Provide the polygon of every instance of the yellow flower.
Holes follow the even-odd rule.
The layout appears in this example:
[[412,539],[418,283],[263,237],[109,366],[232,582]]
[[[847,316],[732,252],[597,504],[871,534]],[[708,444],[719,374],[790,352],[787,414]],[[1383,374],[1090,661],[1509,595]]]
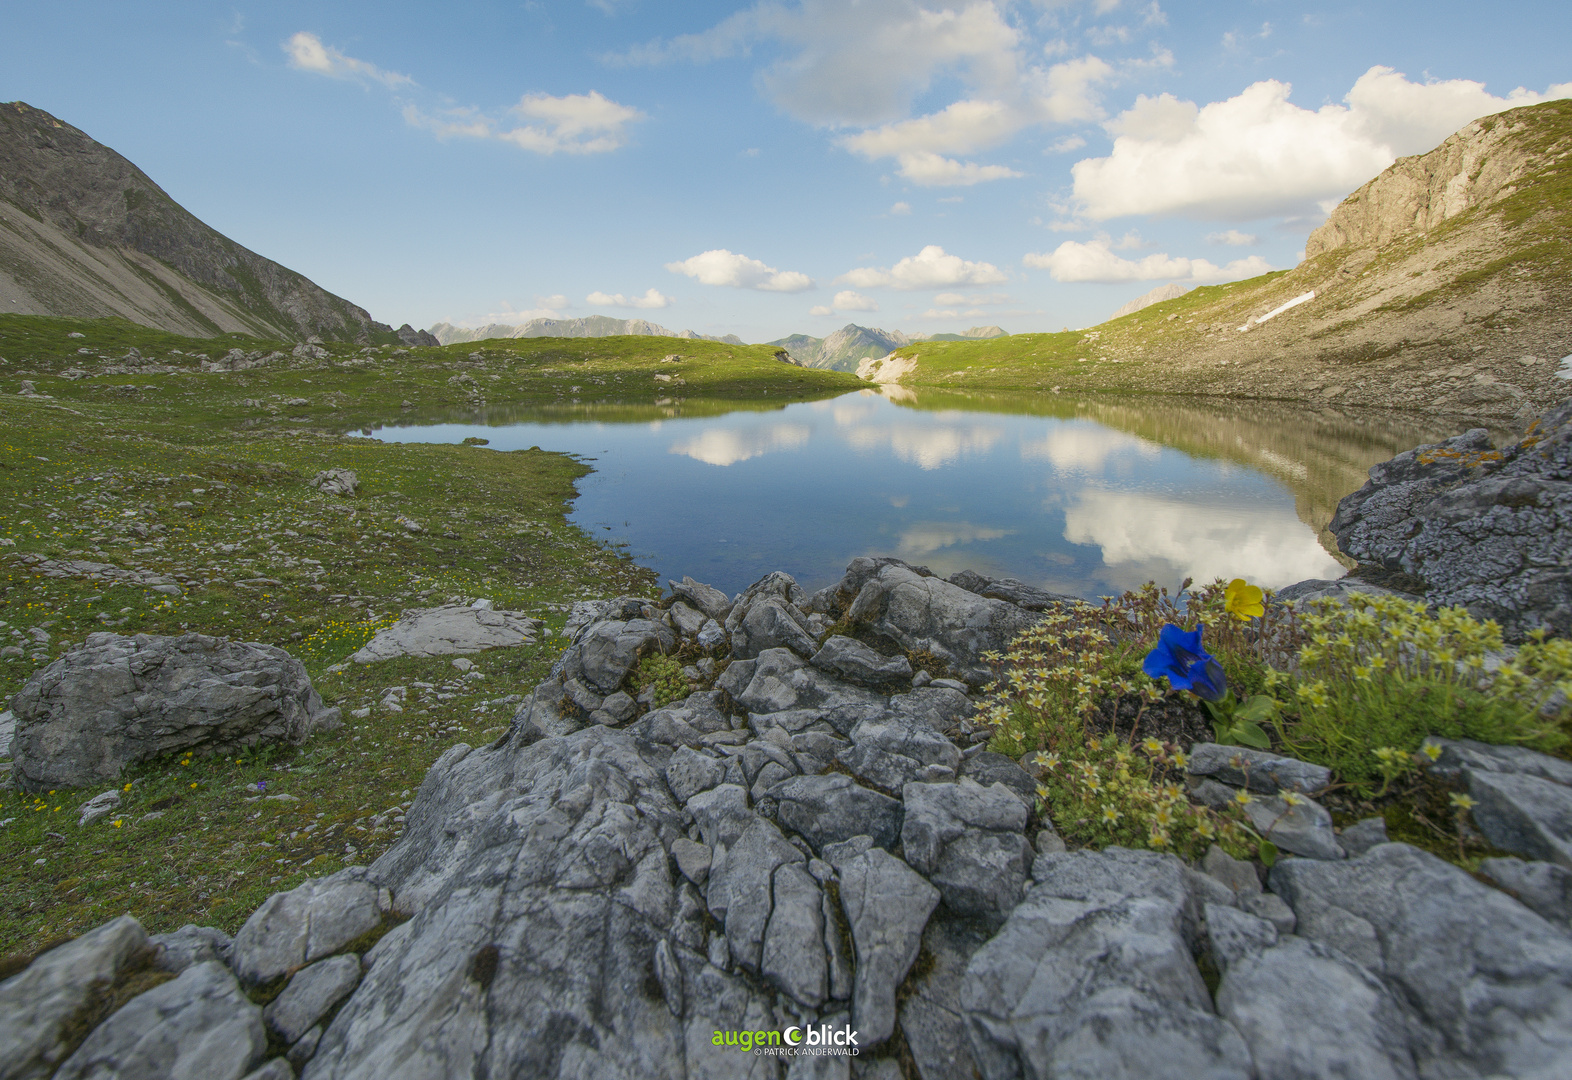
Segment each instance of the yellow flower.
[[1250,585],[1242,578],[1236,578],[1229,583],[1225,590],[1224,609],[1242,620],[1264,616],[1264,591],[1259,587]]
[[1442,748],[1439,744],[1429,743],[1423,747],[1423,753],[1433,762],[1438,760],[1442,752]]
[[1246,806],[1254,801],[1252,796],[1245,790],[1241,790],[1237,792],[1232,801],[1241,806]]
[[1142,747],[1149,754],[1155,756],[1163,752],[1163,744],[1155,738],[1147,738],[1142,743]]
[[1195,824],[1196,833],[1204,839],[1212,839],[1216,834],[1210,818],[1203,818]]
[[1309,801],[1301,795],[1291,792],[1284,792],[1281,797],[1283,802],[1289,806],[1297,806],[1306,804]]
[[1452,793],[1449,798],[1453,806],[1460,811],[1466,811],[1477,805],[1477,801],[1465,794]]
[[122,827],[122,819],[115,819],[112,823],[115,828],[119,828]]
[[1111,805],[1104,805],[1102,809],[1102,817],[1104,821],[1110,824],[1117,823],[1122,816],[1120,812]]

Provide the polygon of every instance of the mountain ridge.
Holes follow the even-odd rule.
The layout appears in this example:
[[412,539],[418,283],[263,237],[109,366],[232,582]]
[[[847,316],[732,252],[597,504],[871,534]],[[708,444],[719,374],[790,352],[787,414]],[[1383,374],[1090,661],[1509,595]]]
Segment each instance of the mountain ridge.
[[621,320],[608,316],[595,315],[573,319],[535,318],[521,324],[492,323],[478,328],[459,327],[445,321],[435,324],[427,331],[442,344],[466,343],[499,338],[557,337],[598,337],[630,335],[668,337],[687,340],[706,340],[741,345],[746,343],[734,335],[720,337],[699,334],[690,330],[674,331],[644,319]]
[[794,334],[765,344],[784,348],[800,365],[822,369],[855,372],[863,359],[888,355],[896,349],[920,341],[943,341],[976,340],[1008,336],[1007,332],[996,326],[973,327],[962,334],[930,333],[907,334],[898,330],[889,331],[850,324],[820,339],[803,334]]
[[391,327],[377,322],[362,308],[319,287],[309,279],[230,240],[188,212],[127,158],[50,114],[19,101],[0,104],[0,312],[88,318],[119,315],[143,325],[196,337],[239,331],[267,338],[297,340],[315,335],[328,339],[395,341]]

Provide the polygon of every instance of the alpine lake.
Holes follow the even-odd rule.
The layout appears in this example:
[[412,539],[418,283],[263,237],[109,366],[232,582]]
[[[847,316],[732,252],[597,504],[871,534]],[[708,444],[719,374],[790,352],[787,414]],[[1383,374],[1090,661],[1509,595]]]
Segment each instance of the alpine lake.
[[1413,415],[1279,402],[920,391],[891,386],[812,402],[662,400],[412,414],[361,434],[390,442],[458,443],[478,439],[497,452],[537,447],[576,455],[595,470],[580,481],[572,521],[668,579],[688,575],[734,594],[772,570],[785,570],[810,591],[838,580],[849,560],[861,555],[892,555],[946,576],[964,568],[1086,598],[1115,594],[1152,580],[1173,590],[1188,576],[1198,582],[1239,577],[1268,588],[1346,573],[1327,528],[1340,498],[1364,484],[1369,467],[1418,445],[1458,434],[1457,425]]

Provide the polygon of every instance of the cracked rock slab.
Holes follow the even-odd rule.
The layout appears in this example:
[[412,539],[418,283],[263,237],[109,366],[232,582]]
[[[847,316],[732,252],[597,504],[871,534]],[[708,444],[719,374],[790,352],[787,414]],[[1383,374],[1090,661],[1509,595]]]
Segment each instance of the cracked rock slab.
[[520,612],[489,610],[456,605],[406,611],[395,624],[380,631],[349,659],[357,663],[370,663],[402,656],[434,656],[472,654],[495,648],[509,648],[536,641],[543,623]]
[[940,900],[939,891],[901,860],[876,847],[838,863],[841,903],[849,923],[857,960],[854,978],[852,1023],[869,1045],[880,1043],[892,1034],[896,1016],[896,989],[905,978],[917,956],[928,919]]
[[230,957],[236,973],[246,984],[262,985],[336,952],[379,925],[382,915],[378,902],[378,890],[364,868],[353,867],[325,878],[308,880],[293,890],[272,895],[250,916],[234,939]]

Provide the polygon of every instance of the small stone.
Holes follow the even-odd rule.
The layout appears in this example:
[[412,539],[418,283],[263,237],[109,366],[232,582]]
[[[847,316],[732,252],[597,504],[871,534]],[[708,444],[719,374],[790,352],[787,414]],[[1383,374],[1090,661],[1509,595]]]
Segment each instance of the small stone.
[[214,961],[228,964],[233,939],[219,929],[188,924],[173,932],[151,936],[150,943],[156,948],[155,966],[160,970],[180,973],[193,964]]
[[305,1035],[341,1000],[351,992],[361,979],[360,957],[350,954],[323,960],[303,968],[294,975],[282,993],[267,1006],[263,1014],[264,1023],[286,1044],[294,1043]]
[[1291,805],[1279,796],[1261,795],[1253,798],[1243,809],[1257,832],[1283,850],[1314,859],[1342,859],[1344,855],[1333,829],[1331,816],[1319,803],[1299,795],[1299,801]]
[[1478,872],[1547,920],[1566,928],[1572,921],[1572,872],[1561,866],[1543,861],[1526,862],[1517,858],[1508,857],[1482,860]]
[[473,661],[465,657],[458,657],[451,660],[452,666],[461,672],[469,672],[474,666]]
[[288,1061],[296,1070],[302,1070],[315,1054],[324,1030],[318,1026],[308,1031],[289,1048],[286,1055]]
[[1292,791],[1302,794],[1312,794],[1325,788],[1330,782],[1331,774],[1328,768],[1281,755],[1239,746],[1214,743],[1197,743],[1192,746],[1188,768],[1189,775],[1209,777],[1235,787],[1244,787],[1248,776],[1248,790],[1265,794],[1276,794],[1282,791]]
[[91,799],[80,808],[79,827],[85,826],[110,814],[121,805],[121,792],[117,789],[111,789]]
[[702,887],[708,878],[712,857],[711,849],[707,846],[680,836],[671,843],[671,853],[683,875],[696,885]]
[[1209,875],[1229,887],[1237,896],[1244,897],[1259,894],[1262,890],[1261,883],[1253,864],[1235,859],[1222,850],[1218,845],[1212,843],[1201,863],[1201,868]]
[[1365,818],[1345,829],[1338,837],[1338,841],[1347,854],[1347,858],[1356,858],[1377,845],[1389,842],[1385,820],[1381,817]]
[[1297,918],[1294,912],[1282,898],[1271,892],[1262,892],[1241,898],[1241,908],[1248,913],[1273,924],[1279,933],[1283,935],[1293,933],[1297,924]]

